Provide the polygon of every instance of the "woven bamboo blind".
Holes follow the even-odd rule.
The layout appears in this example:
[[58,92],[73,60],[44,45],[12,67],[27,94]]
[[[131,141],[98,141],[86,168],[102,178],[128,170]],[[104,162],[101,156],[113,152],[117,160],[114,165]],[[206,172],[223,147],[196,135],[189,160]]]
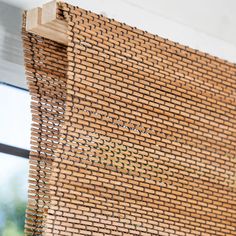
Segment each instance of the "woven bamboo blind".
[[29,183],[29,199],[25,229],[27,235],[159,235],[166,236],[213,235],[232,236],[236,234],[235,142],[236,66],[228,62],[107,18],[67,4],[63,3],[58,5],[58,17],[68,22],[68,46],[62,45],[23,30],[26,72],[32,100],[33,123],[32,128]]

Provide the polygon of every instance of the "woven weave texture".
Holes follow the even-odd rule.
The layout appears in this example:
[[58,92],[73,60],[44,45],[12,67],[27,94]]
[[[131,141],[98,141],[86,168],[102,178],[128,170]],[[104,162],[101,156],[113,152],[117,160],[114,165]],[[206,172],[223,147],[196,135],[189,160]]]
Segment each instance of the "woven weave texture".
[[29,197],[25,229],[27,235],[137,235],[186,236],[193,235],[236,236],[236,160],[235,156],[236,126],[236,65],[159,37],[85,10],[63,3],[58,6],[58,17],[63,18],[68,22],[68,46],[64,46],[38,36],[23,31],[26,70],[32,101],[33,122],[32,127],[32,148],[30,156]]

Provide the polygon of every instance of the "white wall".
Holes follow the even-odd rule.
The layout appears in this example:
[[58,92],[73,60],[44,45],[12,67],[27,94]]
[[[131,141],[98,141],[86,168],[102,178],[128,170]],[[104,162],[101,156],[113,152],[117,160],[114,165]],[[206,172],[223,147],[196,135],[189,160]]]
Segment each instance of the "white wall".
[[0,82],[4,82],[12,84],[17,86],[27,88],[25,77],[23,63],[23,53],[21,37],[21,20],[22,10],[7,4],[0,2]]
[[[211,54],[236,63],[236,1],[234,0],[139,0],[68,0],[68,2],[81,7],[109,17],[128,24],[191,47]],[[0,17],[0,65],[1,79],[22,87],[26,87],[26,83],[24,77],[22,54],[20,44],[20,33],[21,12],[20,8],[29,9],[39,5],[44,2],[48,2],[48,0],[5,0],[9,3],[13,4],[15,7],[8,6],[8,13],[3,9],[3,5],[0,1],[0,16],[3,12],[4,17]],[[10,25],[13,30],[8,31]]]

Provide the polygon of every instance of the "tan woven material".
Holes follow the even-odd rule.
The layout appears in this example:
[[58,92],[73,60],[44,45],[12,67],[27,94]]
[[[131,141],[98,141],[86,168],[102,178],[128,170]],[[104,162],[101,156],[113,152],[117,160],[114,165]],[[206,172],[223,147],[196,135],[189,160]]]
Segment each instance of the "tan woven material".
[[236,235],[236,193],[235,182],[236,100],[236,65],[209,55],[79,8],[64,3],[59,6],[59,17],[68,21],[68,31],[69,43],[67,47],[28,33],[23,30],[26,70],[32,101],[33,124],[32,129],[32,149],[30,157],[30,173],[29,202],[27,212],[26,235],[161,235],[165,236],[178,235],[224,235],[231,236]]

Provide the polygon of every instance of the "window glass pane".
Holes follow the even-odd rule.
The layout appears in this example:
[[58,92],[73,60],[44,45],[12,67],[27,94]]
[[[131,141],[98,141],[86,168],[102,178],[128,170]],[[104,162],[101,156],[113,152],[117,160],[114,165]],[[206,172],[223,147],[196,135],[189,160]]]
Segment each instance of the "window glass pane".
[[0,153],[0,235],[5,236],[23,236],[26,204],[27,202],[28,170],[28,159]]
[[30,101],[30,97],[29,92],[19,89],[1,84],[0,85],[0,107],[1,111],[0,120],[0,143],[2,143],[26,149],[30,149],[30,128],[31,122]]

